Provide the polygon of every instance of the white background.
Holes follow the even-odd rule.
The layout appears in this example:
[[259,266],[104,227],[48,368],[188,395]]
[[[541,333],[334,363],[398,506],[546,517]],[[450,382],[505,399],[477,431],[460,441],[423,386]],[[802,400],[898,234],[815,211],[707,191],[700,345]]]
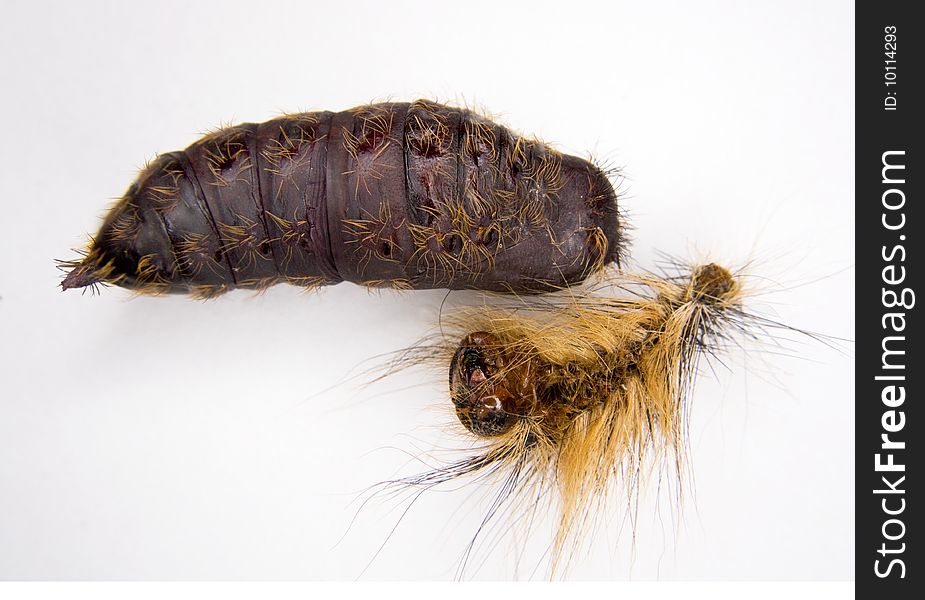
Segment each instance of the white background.
[[[307,295],[281,285],[258,297],[239,291],[206,304],[173,297],[132,299],[124,290],[106,289],[99,297],[60,292],[54,258],[71,258],[111,201],[126,189],[146,159],[187,145],[205,130],[229,122],[266,120],[284,111],[345,108],[375,100],[427,97],[486,108],[511,126],[574,153],[593,155],[625,168],[622,202],[632,218],[632,268],[653,267],[657,250],[684,257],[710,257],[735,265],[752,259],[762,287],[779,291],[759,299],[752,307],[792,325],[844,338],[853,338],[854,8],[849,2],[361,2],[58,2],[4,2],[0,24],[0,115],[3,121],[0,168],[0,579],[451,579],[492,491],[472,486],[423,496],[364,572],[406,505],[389,500],[368,503],[343,539],[358,508],[358,491],[398,473],[416,472],[408,454],[466,444],[446,400],[445,372],[409,373],[368,389],[338,381],[364,359],[408,345],[435,326],[444,291],[371,294],[347,283]],[[679,511],[666,493],[640,503],[634,537],[620,529],[622,505],[617,501],[589,556],[578,561],[569,576],[584,579],[851,579],[853,572],[853,358],[804,338],[788,344],[786,354],[737,354],[699,381],[692,414],[694,493]],[[519,565],[513,558],[525,532],[516,528],[465,577],[493,579],[544,577],[535,567],[550,537],[537,525]]]

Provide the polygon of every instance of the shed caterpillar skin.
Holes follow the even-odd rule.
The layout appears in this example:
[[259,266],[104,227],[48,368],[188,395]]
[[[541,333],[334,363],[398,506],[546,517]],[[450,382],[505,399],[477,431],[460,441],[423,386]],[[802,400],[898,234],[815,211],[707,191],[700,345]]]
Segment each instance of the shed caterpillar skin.
[[181,151],[164,154],[149,164],[107,216],[81,260],[63,262],[70,271],[61,284],[64,289],[111,283],[145,294],[186,293],[207,299],[234,288],[262,289],[280,282],[309,287],[348,281],[375,287],[477,289],[511,292],[540,292],[579,282],[609,263],[619,262],[623,240],[615,192],[605,172],[589,161],[560,153],[537,141],[527,139],[469,111],[420,100],[413,103],[380,103],[344,111],[290,114],[264,123],[233,126],[214,132]]
[[[697,266],[676,265],[672,273],[615,276],[614,287],[627,293],[623,297],[599,296],[582,292],[526,300],[518,307],[469,309],[443,323],[456,334],[427,341],[400,354],[388,372],[423,362],[449,369],[449,395],[459,421],[476,441],[475,453],[420,475],[384,483],[379,490],[391,493],[409,490],[419,492],[465,476],[497,478],[500,489],[478,532],[503,510],[528,514],[549,503],[560,508],[556,533],[550,549],[551,573],[563,573],[590,532],[614,484],[622,486],[630,498],[655,466],[668,467],[681,489],[684,479],[689,400],[701,356],[717,353],[748,338],[769,335],[770,329],[790,328],[747,312],[742,303],[748,292],[742,285],[743,275],[711,262]],[[460,565],[460,577],[476,539],[472,540]]]

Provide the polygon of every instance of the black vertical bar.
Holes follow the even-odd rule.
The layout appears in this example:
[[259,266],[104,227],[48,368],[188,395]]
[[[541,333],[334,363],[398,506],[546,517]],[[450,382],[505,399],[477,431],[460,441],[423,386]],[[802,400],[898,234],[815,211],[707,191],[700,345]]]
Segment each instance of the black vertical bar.
[[921,52],[925,23],[914,15],[916,3],[861,0],[856,6],[856,295],[856,597],[893,599],[920,597],[925,566],[920,561],[921,527],[922,495],[912,490],[922,488],[922,473],[912,455],[920,455],[924,432],[921,424],[925,369],[921,351],[921,311],[917,304],[923,272],[920,236],[925,235],[919,205],[924,201],[921,184],[923,103],[921,80],[925,73]]

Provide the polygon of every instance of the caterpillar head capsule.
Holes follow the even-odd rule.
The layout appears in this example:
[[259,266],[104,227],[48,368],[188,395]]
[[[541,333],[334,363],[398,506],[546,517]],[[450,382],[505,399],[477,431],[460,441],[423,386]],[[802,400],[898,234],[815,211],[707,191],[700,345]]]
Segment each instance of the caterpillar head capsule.
[[496,336],[486,332],[474,332],[462,340],[451,361],[450,368],[450,382],[451,398],[456,408],[456,414],[462,424],[471,432],[480,437],[493,437],[509,431],[519,417],[528,413],[536,401],[536,390],[532,383],[529,365],[511,366],[510,359]]

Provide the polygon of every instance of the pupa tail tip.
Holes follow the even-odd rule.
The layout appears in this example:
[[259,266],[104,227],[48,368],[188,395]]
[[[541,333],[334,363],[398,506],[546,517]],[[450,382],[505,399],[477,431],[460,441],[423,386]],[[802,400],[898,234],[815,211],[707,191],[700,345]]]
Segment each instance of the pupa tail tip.
[[84,288],[98,283],[102,280],[97,276],[96,270],[92,266],[81,263],[73,266],[71,270],[60,283],[62,291],[78,288]]

